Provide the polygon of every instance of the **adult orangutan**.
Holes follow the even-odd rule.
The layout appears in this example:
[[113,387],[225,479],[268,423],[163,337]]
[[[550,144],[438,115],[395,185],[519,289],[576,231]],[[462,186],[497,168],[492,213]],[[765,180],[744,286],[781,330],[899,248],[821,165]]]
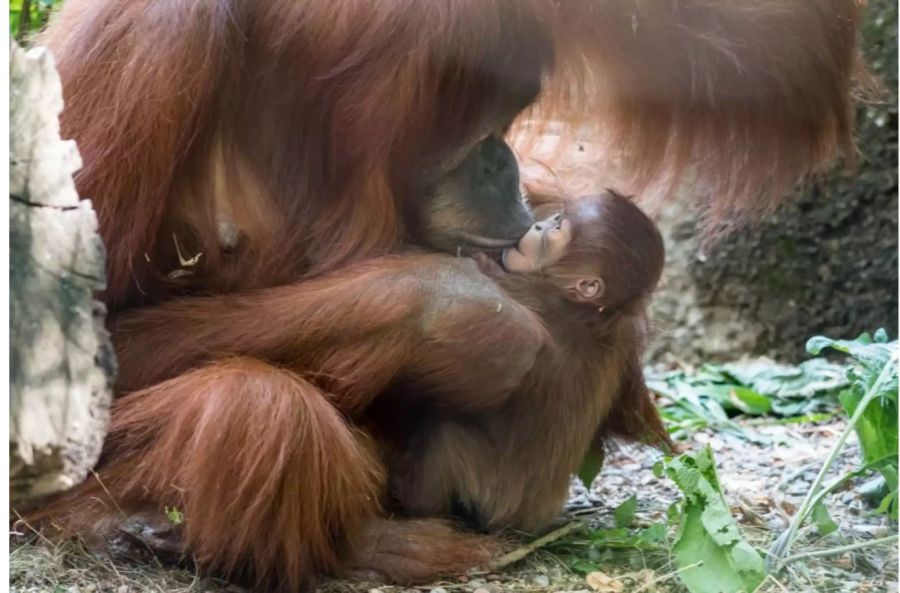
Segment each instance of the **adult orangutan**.
[[[424,580],[483,561],[493,542],[477,535],[465,536],[436,521],[378,520],[380,502],[388,502],[382,472],[388,470],[395,511],[418,517],[459,517],[479,527],[539,528],[559,511],[572,474],[598,432],[616,432],[626,437],[668,441],[640,375],[641,308],[660,275],[663,258],[662,239],[650,220],[625,198],[609,193],[567,202],[564,216],[540,222],[503,256],[506,268],[535,275],[507,274],[483,255],[480,268],[469,258],[410,253],[367,260],[305,282],[305,293],[274,288],[243,296],[227,295],[179,299],[120,316],[117,329],[124,363],[141,359],[152,368],[174,369],[172,378],[130,379],[142,389],[118,399],[99,472],[102,483],[90,482],[68,499],[57,521],[80,523],[87,534],[111,535],[103,501],[121,511],[149,516],[154,510],[174,506],[185,512],[184,545],[204,567],[234,574],[248,570],[251,577],[271,585],[296,554],[326,553],[303,542],[350,530],[361,513],[370,513],[350,548],[341,550],[338,571],[404,582]],[[277,538],[284,547],[274,557],[257,557],[259,543]],[[277,362],[280,370],[262,390],[259,382],[264,360]],[[168,324],[181,318],[184,335],[175,348],[169,347]],[[257,319],[258,299],[270,303],[268,318]],[[220,361],[188,371],[208,358],[211,350]],[[246,339],[250,327],[265,339]],[[289,524],[301,532],[283,535]],[[351,290],[353,299],[338,298]]]
[[[379,456],[369,436],[381,428],[366,413],[371,393],[390,393],[394,361],[417,355],[440,382],[441,405],[456,415],[511,396],[531,370],[542,337],[533,333],[532,313],[483,276],[469,274],[456,284],[441,276],[445,258],[423,255],[370,259],[418,245],[463,253],[508,246],[530,223],[520,204],[516,164],[501,138],[521,113],[602,129],[638,182],[691,170],[715,198],[713,212],[762,209],[802,175],[824,166],[842,148],[852,153],[850,85],[855,65],[859,3],[852,0],[753,0],[737,4],[706,1],[488,0],[381,2],[354,0],[68,0],[44,39],[56,55],[64,89],[63,133],[77,140],[85,164],[77,180],[80,193],[94,202],[109,252],[107,291],[122,376],[118,393],[140,390],[118,402],[100,474],[126,512],[176,505],[185,510],[187,548],[207,567],[296,586],[313,573],[338,569],[344,557],[400,580],[422,579],[479,562],[490,549],[438,522],[377,520],[384,484]],[[77,528],[119,522],[117,510],[86,504],[86,497],[56,508]],[[499,307],[490,321],[469,329],[463,300]],[[475,345],[506,335],[517,337],[504,356],[480,357]],[[405,314],[414,308],[437,325],[426,343]],[[422,301],[417,276],[446,291]],[[290,369],[303,367],[329,373],[313,381]],[[349,543],[364,545],[355,556]]]

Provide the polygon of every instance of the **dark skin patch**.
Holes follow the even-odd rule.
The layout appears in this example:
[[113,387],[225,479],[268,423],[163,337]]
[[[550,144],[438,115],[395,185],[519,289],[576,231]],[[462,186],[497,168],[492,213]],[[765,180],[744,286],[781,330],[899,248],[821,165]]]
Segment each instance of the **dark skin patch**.
[[532,222],[532,216],[523,199],[519,185],[518,165],[511,149],[503,140],[495,136],[489,136],[474,146],[467,156],[419,199],[419,207],[410,224],[415,242],[428,248],[453,254],[467,255],[477,251],[497,253],[505,247],[512,245],[527,231]]

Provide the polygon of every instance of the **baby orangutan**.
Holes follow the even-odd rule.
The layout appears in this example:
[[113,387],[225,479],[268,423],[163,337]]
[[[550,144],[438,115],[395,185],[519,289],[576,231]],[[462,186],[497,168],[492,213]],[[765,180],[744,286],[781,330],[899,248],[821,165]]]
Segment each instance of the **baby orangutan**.
[[[485,530],[510,526],[533,531],[555,518],[564,503],[571,477],[597,437],[616,436],[665,444],[669,441],[643,381],[640,361],[646,301],[659,280],[664,260],[663,240],[653,223],[629,200],[611,191],[564,203],[561,213],[533,225],[516,246],[503,251],[503,269],[484,258],[478,263],[512,299],[527,307],[543,322],[548,336],[532,367],[517,390],[501,406],[484,412],[448,414],[447,410],[435,410],[414,427],[410,443],[391,461],[391,491],[405,512],[420,516],[455,516]],[[516,352],[517,344],[509,343],[510,352]]]

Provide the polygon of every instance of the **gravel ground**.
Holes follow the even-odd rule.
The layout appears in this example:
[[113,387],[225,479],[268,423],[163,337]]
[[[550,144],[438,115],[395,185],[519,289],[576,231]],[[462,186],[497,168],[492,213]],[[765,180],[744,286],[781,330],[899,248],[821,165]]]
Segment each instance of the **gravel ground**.
[[[771,442],[763,445],[709,431],[696,432],[686,447],[693,448],[709,444],[714,451],[726,497],[749,541],[764,550],[786,526],[843,426],[839,419],[815,425],[781,425],[744,422],[746,429]],[[388,587],[342,581],[325,581],[317,589],[323,593],[347,592],[384,593],[499,593],[503,591],[540,592],[683,592],[671,562],[665,553],[646,554],[637,550],[595,551],[590,559],[602,567],[603,575],[586,578],[567,569],[573,557],[563,557],[552,544],[497,574],[484,573],[419,588]],[[115,592],[238,592],[242,589],[180,571],[153,566],[121,565],[86,555],[75,546],[49,546],[37,543],[16,546],[11,556],[11,590],[26,593],[50,591],[65,593]],[[613,527],[612,509],[633,494],[638,496],[637,524],[664,520],[667,507],[680,497],[671,481],[656,478],[650,470],[660,454],[645,447],[623,446],[610,451],[605,468],[589,492],[574,479],[571,500],[560,524],[576,518],[602,528]],[[836,557],[816,558],[791,564],[790,569],[764,583],[759,591],[892,593],[897,591],[897,546],[862,549]],[[885,536],[897,531],[884,517],[874,516],[858,492],[860,484],[836,493],[826,503],[840,530],[822,539],[807,527],[793,551],[830,548]],[[853,439],[834,468],[841,473],[854,467],[858,453]]]

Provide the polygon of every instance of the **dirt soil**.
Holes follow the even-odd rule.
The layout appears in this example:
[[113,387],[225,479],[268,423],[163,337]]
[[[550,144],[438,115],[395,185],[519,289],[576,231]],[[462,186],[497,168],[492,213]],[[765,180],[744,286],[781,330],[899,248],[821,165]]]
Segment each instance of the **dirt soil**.
[[[708,431],[696,432],[686,447],[712,446],[726,497],[749,541],[763,551],[786,526],[843,426],[837,419],[814,425],[779,425],[757,420],[743,423],[748,432],[770,442],[760,444]],[[569,569],[575,557],[559,552],[565,539],[531,553],[526,559],[495,574],[483,572],[423,587],[409,588],[331,580],[321,582],[316,589],[324,593],[449,593],[453,592],[498,593],[505,591],[538,592],[684,592],[670,558],[663,552],[650,554],[635,550],[596,550],[586,553],[601,569],[604,576],[585,577]],[[11,590],[22,593],[53,592],[65,593],[132,592],[238,593],[244,589],[181,570],[171,570],[155,565],[120,564],[86,554],[77,545],[51,546],[40,541],[14,545],[10,560]],[[660,454],[645,447],[621,446],[610,452],[604,469],[589,492],[575,478],[568,507],[559,524],[578,519],[594,527],[613,528],[612,509],[633,494],[638,496],[637,524],[664,521],[668,506],[680,497],[670,480],[653,476],[651,469]],[[897,545],[799,561],[762,585],[760,592],[897,593]],[[885,517],[872,515],[870,506],[860,493],[861,483],[832,495],[826,505],[841,529],[820,539],[813,528],[805,528],[793,552],[830,548],[886,536],[898,531]],[[841,472],[854,468],[859,451],[852,440],[834,469]]]

